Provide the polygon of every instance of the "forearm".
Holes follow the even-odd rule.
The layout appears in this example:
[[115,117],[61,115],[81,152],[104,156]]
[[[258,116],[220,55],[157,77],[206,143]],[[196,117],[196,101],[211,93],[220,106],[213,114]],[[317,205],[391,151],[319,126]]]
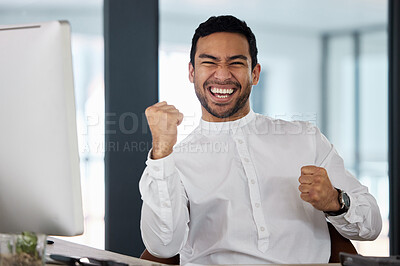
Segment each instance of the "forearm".
[[143,201],[141,221],[141,227],[142,237],[149,252],[154,255],[160,257],[171,257],[177,254],[185,243],[187,237],[189,216],[187,205],[187,198],[178,173],[174,166],[172,158],[167,158],[162,161],[148,160],[148,165],[143,174],[139,186]]
[[147,249],[151,254],[157,257],[166,258],[172,257],[179,253],[186,241],[187,235],[187,222],[185,221],[187,216],[184,211],[177,215],[175,220],[173,217],[172,227],[167,226],[169,222],[165,222],[156,214],[154,212],[146,203],[143,203],[142,209],[141,228],[142,238]]
[[347,192],[350,198],[350,208],[346,213],[338,216],[328,216],[328,220],[333,224],[340,233],[350,239],[357,240],[373,240],[377,238],[381,231],[382,225],[382,221],[378,205],[372,195],[368,193],[366,187],[361,187],[357,189]]
[[323,164],[326,169],[333,186],[342,190],[347,193],[350,198],[350,205],[349,209],[346,213],[336,216],[328,216],[328,219],[342,235],[350,239],[359,240],[373,240],[377,238],[381,231],[382,225],[382,220],[378,205],[374,197],[368,192],[368,188],[364,186],[351,174],[345,169],[343,160],[325,137],[324,137],[317,128],[316,133],[316,164],[319,165]]

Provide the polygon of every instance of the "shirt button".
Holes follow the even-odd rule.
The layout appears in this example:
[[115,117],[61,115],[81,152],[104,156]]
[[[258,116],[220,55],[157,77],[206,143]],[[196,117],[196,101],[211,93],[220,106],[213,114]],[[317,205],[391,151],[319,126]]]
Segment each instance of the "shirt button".
[[160,171],[160,168],[156,166],[154,166],[153,169],[155,171]]
[[239,144],[243,144],[243,140],[239,139],[238,142]]
[[247,164],[250,160],[248,158],[244,158],[244,160]]
[[251,179],[251,184],[255,184],[255,180],[253,179]]
[[169,207],[167,203],[163,202],[162,205],[162,207],[166,207],[164,208]]
[[257,203],[256,202],[255,207],[259,208],[261,206],[259,205],[261,204]]
[[260,227],[260,229],[262,232],[266,230],[265,229],[264,227]]

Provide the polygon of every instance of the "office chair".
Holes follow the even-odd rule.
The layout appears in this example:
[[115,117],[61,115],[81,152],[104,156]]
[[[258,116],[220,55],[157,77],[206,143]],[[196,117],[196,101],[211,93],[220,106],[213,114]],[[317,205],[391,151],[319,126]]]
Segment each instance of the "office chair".
[[171,265],[179,265],[180,263],[180,259],[179,254],[175,255],[174,257],[168,258],[159,258],[152,255],[145,249],[141,255],[140,258],[141,259],[147,260],[164,264]]
[[328,228],[330,236],[331,242],[331,257],[330,255],[329,263],[340,263],[340,259],[339,254],[340,252],[344,252],[352,254],[358,254],[357,251],[354,246],[350,240],[342,236],[335,228],[332,224],[328,222]]
[[[328,228],[330,236],[331,242],[331,255],[328,263],[340,263],[339,252],[344,252],[352,254],[358,254],[355,248],[350,240],[344,237],[336,230],[332,224],[328,222]],[[160,263],[172,265],[179,265],[180,261],[179,254],[173,257],[169,258],[158,258],[152,255],[145,249],[140,258],[143,259]]]

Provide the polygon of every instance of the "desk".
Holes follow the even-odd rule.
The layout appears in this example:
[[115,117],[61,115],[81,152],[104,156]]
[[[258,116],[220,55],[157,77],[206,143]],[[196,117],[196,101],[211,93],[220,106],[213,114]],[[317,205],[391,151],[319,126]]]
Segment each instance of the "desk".
[[[46,254],[59,254],[67,256],[76,257],[89,257],[106,260],[112,260],[129,264],[131,266],[153,266],[164,265],[162,264],[156,263],[145,260],[116,253],[108,251],[98,249],[82,245],[67,241],[52,237],[47,238],[55,242],[52,244],[48,244],[46,248]],[[50,266],[54,266],[56,264],[45,264]]]
[[[48,254],[59,254],[67,256],[84,257],[90,257],[107,260],[112,260],[129,264],[131,266],[159,266],[164,264],[155,263],[145,260],[116,253],[108,251],[101,250],[78,244],[56,238],[50,237],[47,239],[54,241],[54,244],[47,245],[46,252]],[[289,264],[292,266],[303,266],[307,265],[320,266],[339,266],[342,264]],[[278,266],[275,264],[269,264],[269,266]],[[46,265],[50,266],[53,264],[48,264]]]

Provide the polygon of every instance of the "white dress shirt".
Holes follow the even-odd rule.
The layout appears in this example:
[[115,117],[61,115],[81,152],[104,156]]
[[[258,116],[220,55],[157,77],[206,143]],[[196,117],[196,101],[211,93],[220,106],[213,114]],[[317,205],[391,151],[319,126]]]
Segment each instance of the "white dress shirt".
[[344,214],[327,218],[341,234],[351,239],[364,240],[373,240],[380,234],[382,221],[376,201],[365,186],[361,185],[344,167],[343,161],[334,148],[315,126],[305,122],[288,122],[269,118],[250,111],[245,117],[232,122],[214,123],[201,120],[199,126],[185,139],[174,147],[174,152],[165,158],[153,160],[149,157],[139,185],[143,201],[141,223],[142,237],[146,247],[151,254],[160,257],[171,257],[180,252],[181,264],[193,263],[200,264],[254,264],[277,263],[327,263],[330,256],[330,240],[325,214],[300,199],[298,187],[301,166],[314,165],[326,168],[332,184],[348,193],[351,201],[350,209]]

